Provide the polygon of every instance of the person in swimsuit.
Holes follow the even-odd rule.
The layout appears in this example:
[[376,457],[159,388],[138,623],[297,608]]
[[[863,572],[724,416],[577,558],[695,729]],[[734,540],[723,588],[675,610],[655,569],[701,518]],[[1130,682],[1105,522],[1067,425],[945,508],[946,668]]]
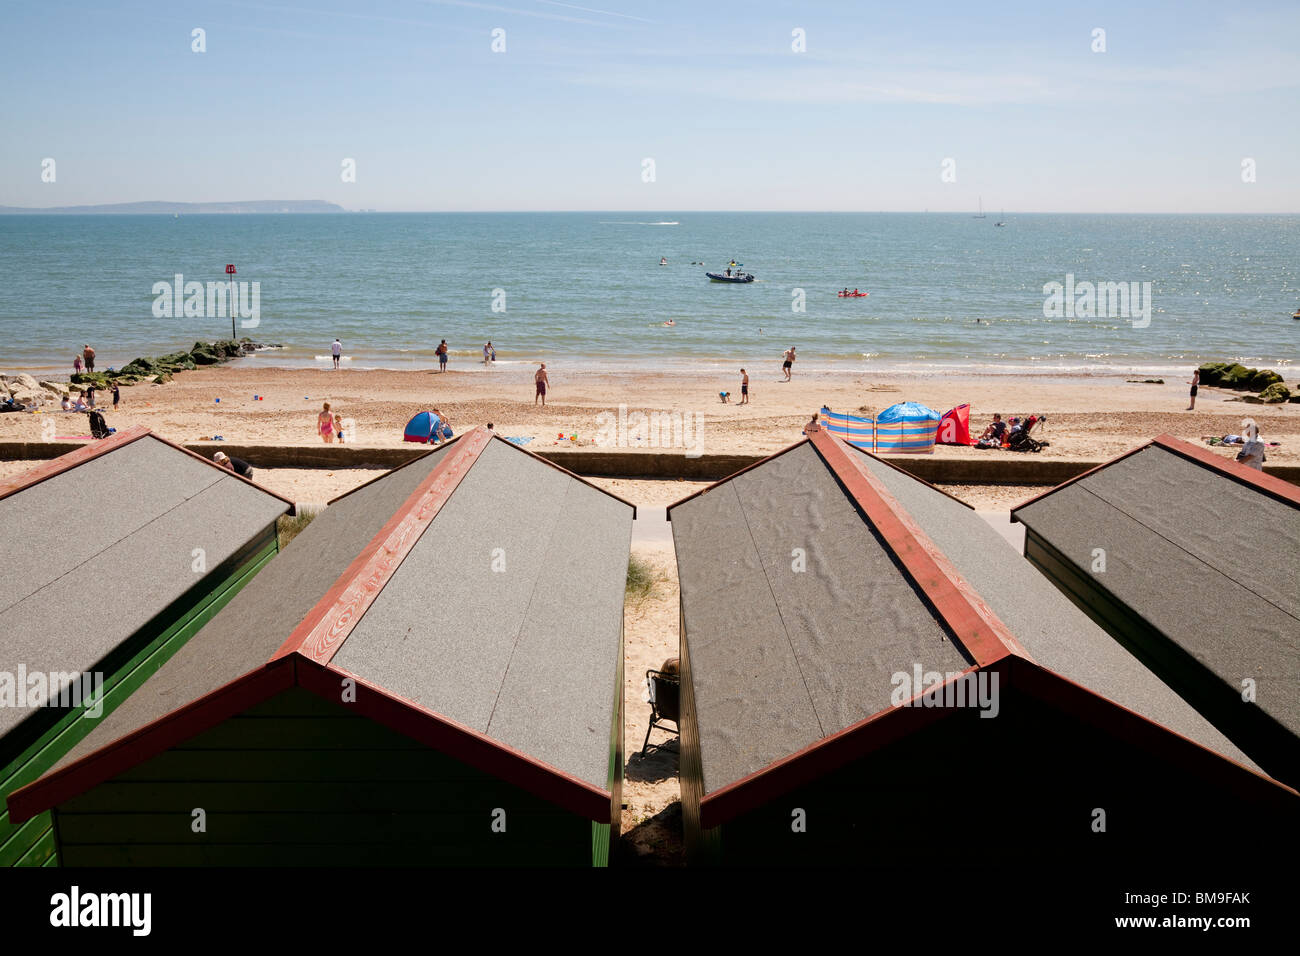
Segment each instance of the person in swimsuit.
[[545,399],[547,388],[549,381],[545,363],[540,363],[540,367],[535,376],[535,384],[536,388],[535,401],[535,406],[539,401],[544,408],[546,403]]
[[1193,371],[1193,377],[1190,381],[1190,402],[1187,410],[1194,410],[1196,396],[1197,396],[1199,380],[1199,368]]
[[337,439],[340,444],[344,443],[345,439],[343,426],[343,422],[340,415],[336,414],[333,417],[333,424]]
[[749,377],[745,369],[741,367],[740,371],[742,376],[741,391],[742,398],[739,404],[743,405],[749,403],[748,391],[749,385]]
[[87,372],[94,372],[95,350],[87,343],[83,349],[83,356],[85,364],[85,368]]
[[330,410],[330,403],[324,402],[322,410],[318,416],[318,429],[324,443],[332,443],[334,430],[334,418]]
[[439,359],[440,371],[445,372],[448,359],[448,348],[445,338],[440,343],[436,350]]
[[336,338],[331,346],[332,361],[334,369],[339,369],[342,355],[342,347],[340,339]]
[[792,365],[796,357],[795,353],[796,351],[796,346],[791,346],[784,354],[783,370],[785,376],[784,381],[788,382],[791,381]]

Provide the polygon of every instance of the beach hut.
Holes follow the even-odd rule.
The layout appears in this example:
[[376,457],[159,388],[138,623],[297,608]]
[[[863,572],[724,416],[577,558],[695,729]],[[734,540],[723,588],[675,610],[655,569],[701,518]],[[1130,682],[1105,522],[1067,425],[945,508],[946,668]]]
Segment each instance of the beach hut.
[[1063,596],[967,505],[812,425],[805,440],[669,508],[681,585],[681,781],[684,828],[691,860],[732,864],[845,863],[890,866],[906,860],[1127,865],[1154,856],[1166,861],[1228,858],[1247,845],[1294,846],[1300,795],[1262,774],[1246,756]]
[[80,865],[255,865],[604,864],[618,833],[622,767],[622,620],[633,506],[479,428],[337,499],[177,655],[48,774],[9,799],[16,820],[51,808],[65,862]]
[[[0,484],[0,541],[4,542],[4,573],[0,577],[0,798],[38,778],[98,727],[269,561],[277,551],[276,518],[294,508],[288,501],[138,426],[74,450]],[[16,820],[0,811],[0,865],[54,865],[59,861],[48,812]]]
[[1168,435],[1164,435],[1015,508],[1011,517],[1026,527],[1025,555],[1128,650],[1158,674],[1264,770],[1292,786],[1300,786],[1300,488]]

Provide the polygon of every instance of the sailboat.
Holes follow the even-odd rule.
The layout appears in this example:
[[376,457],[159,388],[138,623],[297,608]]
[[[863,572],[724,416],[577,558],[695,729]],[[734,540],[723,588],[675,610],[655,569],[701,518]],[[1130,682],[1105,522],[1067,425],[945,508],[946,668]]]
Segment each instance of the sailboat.
[[1000,214],[999,221],[995,222],[995,227],[1003,227],[1006,225],[1005,218],[1005,210],[1003,209]]
[[979,219],[985,219],[986,217],[982,210],[982,195],[979,199],[979,211],[977,215],[972,218]]

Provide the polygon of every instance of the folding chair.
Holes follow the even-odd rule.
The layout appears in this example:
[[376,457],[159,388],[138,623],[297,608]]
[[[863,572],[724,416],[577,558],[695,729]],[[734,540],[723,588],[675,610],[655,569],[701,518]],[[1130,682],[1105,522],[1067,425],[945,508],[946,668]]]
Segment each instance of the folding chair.
[[[642,751],[643,755],[647,753],[650,734],[657,728],[666,732],[666,728],[661,725],[668,721],[674,724],[673,732],[680,735],[679,722],[679,705],[680,683],[678,675],[670,675],[654,669],[646,671],[646,677],[650,692],[651,717]],[[665,746],[667,742],[655,746],[655,751]]]

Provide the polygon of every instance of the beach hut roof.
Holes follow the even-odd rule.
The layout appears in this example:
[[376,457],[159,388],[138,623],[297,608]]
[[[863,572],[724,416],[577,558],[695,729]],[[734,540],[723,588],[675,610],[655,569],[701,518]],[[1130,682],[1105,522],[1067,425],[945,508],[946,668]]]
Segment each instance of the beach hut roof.
[[111,714],[50,773],[9,799],[16,821],[61,802],[295,684],[336,702],[354,692],[357,712],[579,814],[607,822],[611,796],[606,788],[611,727],[633,506],[481,427],[331,502],[293,542],[143,687]]
[[1266,675],[1289,691],[1259,694],[1257,706],[1295,734],[1300,734],[1300,647],[1300,596],[1296,569],[1300,567],[1300,489],[1276,477],[1237,465],[1213,452],[1163,434],[1156,439],[1018,506],[1011,514],[1068,559],[1088,567],[1094,548],[1105,546],[1109,565],[1099,584],[1136,615],[1233,688],[1240,688],[1243,676]]
[[[1242,786],[1277,788],[1240,751],[1057,591],[971,508],[899,468],[854,447],[811,424],[806,440],[670,507],[681,587],[683,625],[697,719],[703,782],[701,825],[709,828],[908,732],[942,711],[891,706],[894,674],[912,674],[915,665],[946,675],[991,668],[1026,693],[1170,753],[1208,773],[1226,775]],[[801,573],[787,573],[793,562],[804,562]]]
[[[0,671],[53,674],[93,671],[121,645],[165,611],[202,589],[205,576],[195,566],[213,571],[242,554],[248,543],[294,506],[292,502],[138,426],[82,447],[0,483],[0,539],[5,545],[5,572],[0,578]],[[0,707],[0,738],[34,715],[30,708]]]

